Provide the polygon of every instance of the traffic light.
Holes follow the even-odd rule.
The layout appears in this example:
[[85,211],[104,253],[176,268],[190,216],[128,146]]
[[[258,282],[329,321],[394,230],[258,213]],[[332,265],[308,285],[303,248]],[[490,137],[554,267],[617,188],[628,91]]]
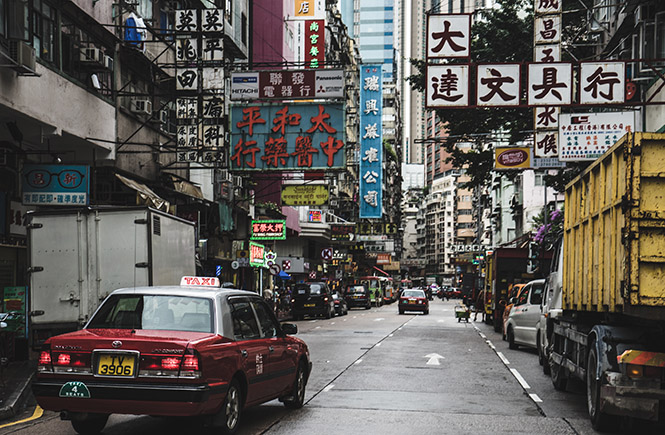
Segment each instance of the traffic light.
[[529,242],[528,251],[527,273],[534,273],[539,267],[540,247],[538,243],[531,241],[533,242]]

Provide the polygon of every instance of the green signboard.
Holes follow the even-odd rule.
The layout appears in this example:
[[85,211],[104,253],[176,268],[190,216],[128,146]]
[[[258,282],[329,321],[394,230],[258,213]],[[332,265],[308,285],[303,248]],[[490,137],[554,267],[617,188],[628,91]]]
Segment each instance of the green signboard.
[[3,291],[3,302],[2,306],[4,321],[7,325],[6,331],[14,331],[17,333],[17,337],[22,336],[27,336],[26,319],[26,287],[22,286],[23,287],[5,287]]

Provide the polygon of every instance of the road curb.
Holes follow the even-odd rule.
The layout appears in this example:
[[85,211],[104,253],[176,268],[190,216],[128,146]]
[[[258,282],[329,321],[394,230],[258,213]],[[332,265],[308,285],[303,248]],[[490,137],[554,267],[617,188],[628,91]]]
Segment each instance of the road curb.
[[28,399],[32,393],[30,386],[35,375],[33,372],[32,374],[25,379],[9,396],[5,402],[4,406],[0,408],[0,421],[6,420],[16,416],[21,407]]

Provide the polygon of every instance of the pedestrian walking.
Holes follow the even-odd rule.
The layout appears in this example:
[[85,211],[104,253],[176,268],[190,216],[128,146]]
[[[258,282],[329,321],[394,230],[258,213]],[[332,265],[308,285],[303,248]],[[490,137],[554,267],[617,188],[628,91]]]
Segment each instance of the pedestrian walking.
[[486,293],[484,289],[483,291],[479,292],[479,293],[475,302],[474,322],[475,321],[476,321],[478,314],[478,312],[481,312],[481,321],[485,323],[485,301]]

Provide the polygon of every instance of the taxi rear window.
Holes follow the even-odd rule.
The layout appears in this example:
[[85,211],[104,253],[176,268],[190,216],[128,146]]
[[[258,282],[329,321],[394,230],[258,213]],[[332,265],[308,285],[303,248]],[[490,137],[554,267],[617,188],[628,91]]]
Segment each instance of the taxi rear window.
[[403,297],[425,297],[425,295],[423,291],[419,290],[405,290],[402,294]]
[[133,294],[129,295],[114,295],[109,298],[91,320],[86,329],[143,329],[198,332],[209,333],[213,332],[212,300],[205,298],[163,295],[148,295]]
[[365,291],[366,291],[364,286],[354,286],[348,288],[347,293],[365,293]]

